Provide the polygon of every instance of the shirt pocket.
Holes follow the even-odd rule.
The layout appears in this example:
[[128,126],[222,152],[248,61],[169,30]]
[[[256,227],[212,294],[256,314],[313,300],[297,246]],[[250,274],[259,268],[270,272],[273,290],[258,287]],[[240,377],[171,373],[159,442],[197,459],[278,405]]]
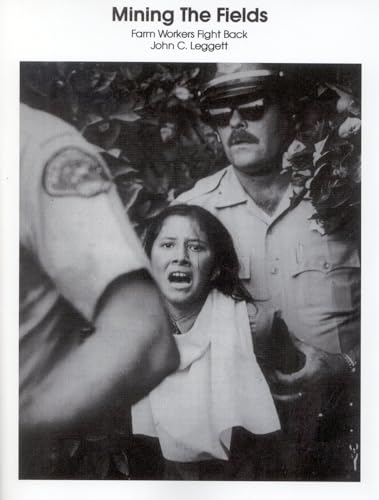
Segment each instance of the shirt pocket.
[[254,254],[254,249],[251,250],[252,255],[245,253],[239,253],[239,260],[240,267],[238,276],[251,295],[256,300],[268,300],[269,297],[265,272],[265,261],[255,257]]
[[296,301],[296,306],[300,308],[299,314],[303,314],[303,319],[313,323],[318,320],[326,320],[334,317],[338,314],[349,316],[359,308],[360,300],[360,261],[357,249],[350,241],[325,239],[310,244],[298,242],[295,249],[293,265],[291,274],[294,286],[294,297]]
[[250,261],[250,256],[247,254],[243,254],[239,256],[239,266],[240,266],[239,270],[238,275],[241,280],[250,280],[251,276]]

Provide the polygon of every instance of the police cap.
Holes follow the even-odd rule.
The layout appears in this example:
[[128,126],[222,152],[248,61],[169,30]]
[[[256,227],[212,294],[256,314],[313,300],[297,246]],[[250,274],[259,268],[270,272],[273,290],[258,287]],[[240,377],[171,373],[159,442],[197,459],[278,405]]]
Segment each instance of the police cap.
[[255,97],[267,93],[273,93],[286,94],[289,88],[290,74],[279,64],[234,63],[221,63],[214,66],[213,75],[203,85],[199,93],[201,107],[205,108],[210,105],[217,105],[218,102],[227,99],[248,96]]

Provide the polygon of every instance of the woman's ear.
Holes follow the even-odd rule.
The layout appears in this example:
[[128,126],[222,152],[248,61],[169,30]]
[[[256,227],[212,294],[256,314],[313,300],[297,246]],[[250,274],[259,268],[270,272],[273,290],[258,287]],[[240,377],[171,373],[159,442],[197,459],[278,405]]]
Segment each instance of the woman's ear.
[[219,268],[215,268],[211,276],[211,281],[213,281],[219,277],[220,275],[220,270]]

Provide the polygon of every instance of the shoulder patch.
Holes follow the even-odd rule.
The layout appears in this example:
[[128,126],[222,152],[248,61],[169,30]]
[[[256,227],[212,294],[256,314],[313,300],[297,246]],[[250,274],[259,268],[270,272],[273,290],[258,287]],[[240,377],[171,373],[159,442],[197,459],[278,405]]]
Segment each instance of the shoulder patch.
[[49,195],[56,196],[74,196],[91,197],[109,190],[112,183],[110,176],[103,165],[95,156],[75,147],[67,147],[57,152],[48,162],[45,167],[43,175],[43,185],[45,190]]

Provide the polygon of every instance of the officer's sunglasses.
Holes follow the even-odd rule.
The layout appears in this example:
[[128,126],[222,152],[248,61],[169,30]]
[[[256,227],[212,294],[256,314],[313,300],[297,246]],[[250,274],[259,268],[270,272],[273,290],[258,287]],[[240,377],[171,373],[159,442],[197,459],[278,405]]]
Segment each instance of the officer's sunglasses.
[[239,114],[242,120],[251,121],[256,121],[262,119],[263,116],[267,107],[267,99],[264,97],[261,98],[242,102],[241,101],[228,103],[228,105],[215,107],[210,107],[206,110],[207,120],[213,127],[224,127],[228,126],[233,113],[236,110]]

